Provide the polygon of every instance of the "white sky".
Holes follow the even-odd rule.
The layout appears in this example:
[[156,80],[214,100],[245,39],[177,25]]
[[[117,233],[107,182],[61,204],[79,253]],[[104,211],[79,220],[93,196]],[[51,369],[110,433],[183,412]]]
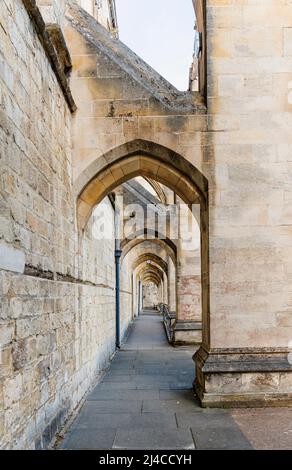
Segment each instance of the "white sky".
[[147,62],[157,71],[180,90],[186,90],[188,86],[189,70],[192,60],[194,37],[194,24],[195,18],[192,0],[116,0],[120,39],[129,47]]

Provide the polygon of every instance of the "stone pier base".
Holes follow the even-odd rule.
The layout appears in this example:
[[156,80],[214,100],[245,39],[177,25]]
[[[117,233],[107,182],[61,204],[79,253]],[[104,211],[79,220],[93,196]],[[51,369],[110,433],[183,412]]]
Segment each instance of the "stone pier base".
[[292,366],[289,362],[289,351],[269,349],[247,350],[242,349],[220,350],[207,351],[203,346],[192,356],[196,364],[196,378],[194,382],[194,389],[203,407],[247,407],[292,406]]
[[200,345],[202,341],[202,323],[194,321],[187,321],[177,320],[174,327],[173,336],[173,345]]

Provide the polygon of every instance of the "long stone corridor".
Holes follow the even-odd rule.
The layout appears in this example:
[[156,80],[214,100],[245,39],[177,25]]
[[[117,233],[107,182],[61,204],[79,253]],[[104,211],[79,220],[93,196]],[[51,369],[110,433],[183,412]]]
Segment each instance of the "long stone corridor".
[[199,407],[192,390],[192,383],[194,376],[193,350],[184,348],[173,348],[167,343],[161,319],[155,312],[145,311],[134,323],[126,343],[115,356],[108,371],[101,382],[91,391],[77,416],[64,434],[64,439],[58,440],[58,448],[63,449],[214,449],[291,448],[292,442],[292,409],[265,409],[231,410],[203,409]]

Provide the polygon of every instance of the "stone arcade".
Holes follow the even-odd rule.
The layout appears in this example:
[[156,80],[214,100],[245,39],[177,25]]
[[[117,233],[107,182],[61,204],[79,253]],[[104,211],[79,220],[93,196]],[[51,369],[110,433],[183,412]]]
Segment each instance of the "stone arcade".
[[[194,347],[195,390],[203,407],[291,406],[292,402],[292,308],[292,209],[292,140],[291,136],[292,114],[292,5],[290,1],[248,2],[193,0],[201,46],[191,71],[198,70],[199,91],[179,92],[118,39],[118,20],[114,1],[1,0],[0,7],[0,345],[0,412],[1,448],[47,448],[114,355],[117,341],[122,341],[142,307],[164,306],[168,313],[170,342]],[[168,215],[173,204],[178,207],[179,238],[163,237],[147,217],[145,230],[138,228],[130,237],[126,230],[137,211],[124,212],[124,205],[137,204]],[[93,237],[101,203],[110,237],[97,240]],[[193,226],[193,246],[185,249],[182,233],[191,219]]]

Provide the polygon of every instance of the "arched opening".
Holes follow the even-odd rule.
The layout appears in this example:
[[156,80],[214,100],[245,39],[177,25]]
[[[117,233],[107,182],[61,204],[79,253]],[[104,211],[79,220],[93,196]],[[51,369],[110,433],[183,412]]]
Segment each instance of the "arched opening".
[[135,140],[122,145],[110,151],[92,163],[78,178],[75,183],[75,192],[77,199],[77,220],[79,229],[83,230],[93,209],[112,189],[137,176],[148,177],[169,187],[188,205],[197,204],[208,206],[208,182],[202,173],[183,157],[177,153],[163,146],[152,142],[141,140]]
[[132,268],[134,269],[141,264],[146,262],[147,263],[156,264],[167,274],[168,269],[167,268],[167,263],[160,257],[155,254],[151,253],[145,253],[141,255],[140,255],[134,263],[133,262]]
[[171,258],[174,264],[176,265],[177,248],[174,242],[167,237],[165,237],[160,233],[154,230],[149,229],[133,233],[130,239],[125,238],[121,243],[121,247],[123,252],[122,254],[122,258],[126,256],[129,251],[145,241],[146,240],[150,241],[164,248],[167,252]]
[[[146,253],[140,256],[133,262],[132,268],[134,273],[142,284],[142,309],[157,309],[158,305],[167,301],[165,295],[165,288],[167,288],[168,278],[168,267],[166,262],[158,256],[152,253]],[[137,299],[138,292],[133,292],[133,293]]]
[[133,260],[131,263],[131,268],[133,272],[133,318],[138,317],[142,306],[139,289],[143,289],[142,280],[139,276],[138,271],[141,265],[159,268],[163,271],[163,280],[159,280],[162,289],[160,303],[168,304],[171,311],[176,312],[176,295],[175,291],[176,287],[175,283],[176,273],[176,245],[168,239],[169,244],[164,240],[156,238],[147,238],[144,233],[137,232],[133,235],[137,237],[129,240],[124,239],[121,244],[122,249],[121,266],[123,266],[124,260],[134,252]]
[[[194,205],[200,206],[200,259],[201,265],[200,274],[202,295],[201,299],[202,307],[203,336],[202,343],[207,349],[209,342],[209,253],[208,228],[208,183],[206,178],[190,163],[177,153],[167,148],[154,143],[142,140],[136,140],[115,148],[92,163],[78,178],[75,185],[75,191],[77,198],[77,223],[81,237],[94,208],[98,204],[116,188],[128,181],[139,176],[153,180],[171,189],[179,200],[183,201],[189,209]],[[168,249],[173,261],[176,261],[180,244],[170,239],[160,239],[156,230],[152,228],[153,240],[157,243],[164,244]],[[122,240],[120,247],[122,259],[135,247],[144,241],[135,238]],[[146,280],[163,285],[163,277],[158,274],[157,270],[146,267],[142,274]]]

